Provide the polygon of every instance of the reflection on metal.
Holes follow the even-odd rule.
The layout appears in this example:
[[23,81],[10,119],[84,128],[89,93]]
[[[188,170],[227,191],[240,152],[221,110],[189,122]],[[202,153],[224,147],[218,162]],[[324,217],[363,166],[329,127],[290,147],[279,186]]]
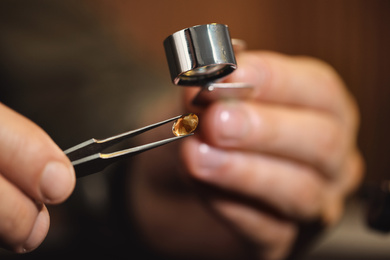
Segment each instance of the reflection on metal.
[[[232,40],[227,25],[213,23],[211,24],[199,25],[181,30],[171,35],[165,39],[164,44],[172,82],[176,85],[187,86],[198,86],[202,87],[198,95],[194,98],[193,103],[196,105],[202,105],[211,100],[212,96],[204,98],[208,93],[218,89],[223,91],[217,91],[224,94],[224,98],[229,97],[240,97],[248,95],[238,93],[249,93],[249,90],[253,88],[249,85],[244,83],[215,83],[219,80],[233,72],[237,67],[234,51],[242,51],[245,47],[245,42],[237,39]],[[213,95],[215,97],[220,95]]]
[[172,80],[174,84],[191,86],[196,85],[202,85],[220,78],[229,74],[236,68],[236,62],[228,28],[226,25],[218,24],[212,24],[200,25],[184,29],[173,34],[164,40],[164,45]]

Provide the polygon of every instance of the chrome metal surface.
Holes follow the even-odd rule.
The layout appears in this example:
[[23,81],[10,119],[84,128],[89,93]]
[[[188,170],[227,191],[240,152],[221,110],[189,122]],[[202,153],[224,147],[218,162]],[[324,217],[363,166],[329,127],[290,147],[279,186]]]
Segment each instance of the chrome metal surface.
[[175,85],[196,86],[202,86],[210,82],[221,78],[229,74],[237,68],[236,62],[228,28],[228,26],[221,24],[212,23],[212,24],[199,25],[184,29],[173,34],[165,39],[164,45],[168,63],[172,81]]

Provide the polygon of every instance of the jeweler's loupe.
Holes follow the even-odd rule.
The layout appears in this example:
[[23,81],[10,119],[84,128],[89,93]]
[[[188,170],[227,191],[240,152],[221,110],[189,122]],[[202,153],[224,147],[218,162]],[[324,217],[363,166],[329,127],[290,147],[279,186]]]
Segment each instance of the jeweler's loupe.
[[200,25],[184,29],[173,34],[165,39],[164,45],[169,67],[172,82],[177,85],[186,86],[198,86],[202,87],[198,94],[192,102],[196,105],[202,105],[218,98],[242,98],[249,95],[252,87],[245,83],[218,83],[219,80],[233,72],[237,67],[234,51],[235,48],[243,49],[243,41],[231,39],[227,25],[213,23],[211,24]]

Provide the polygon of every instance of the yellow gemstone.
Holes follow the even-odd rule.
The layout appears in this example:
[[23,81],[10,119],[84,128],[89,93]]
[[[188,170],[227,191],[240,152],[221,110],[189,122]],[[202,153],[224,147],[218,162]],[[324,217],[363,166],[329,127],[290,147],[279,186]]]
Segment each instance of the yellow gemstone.
[[172,131],[175,136],[180,136],[187,135],[193,132],[194,132],[197,127],[198,123],[198,116],[195,114],[191,113],[182,116],[174,122],[174,123],[172,127]]

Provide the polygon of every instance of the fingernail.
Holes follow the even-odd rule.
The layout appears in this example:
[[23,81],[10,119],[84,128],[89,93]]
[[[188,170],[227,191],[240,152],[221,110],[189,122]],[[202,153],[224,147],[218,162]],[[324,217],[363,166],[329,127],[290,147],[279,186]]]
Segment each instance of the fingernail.
[[64,200],[68,196],[69,196],[73,188],[74,182],[74,170],[68,167],[62,163],[53,161],[48,163],[45,167],[41,176],[40,188],[43,196],[45,200],[44,202],[49,203],[49,202],[53,203],[58,202]]
[[215,148],[209,146],[209,145],[203,143],[199,145],[198,150],[199,155],[198,160],[199,165],[201,169],[203,175],[208,175],[212,172],[211,171],[216,169],[222,166],[227,160],[227,153],[222,150]]
[[22,253],[30,252],[35,249],[42,243],[45,238],[49,228],[50,224],[49,216],[46,209],[41,209],[37,217],[33,227],[29,236],[24,243],[21,250]]
[[236,141],[241,139],[247,135],[249,128],[249,122],[248,117],[242,109],[235,105],[229,103],[225,108],[221,110],[219,116],[220,136],[224,139],[228,141]]

